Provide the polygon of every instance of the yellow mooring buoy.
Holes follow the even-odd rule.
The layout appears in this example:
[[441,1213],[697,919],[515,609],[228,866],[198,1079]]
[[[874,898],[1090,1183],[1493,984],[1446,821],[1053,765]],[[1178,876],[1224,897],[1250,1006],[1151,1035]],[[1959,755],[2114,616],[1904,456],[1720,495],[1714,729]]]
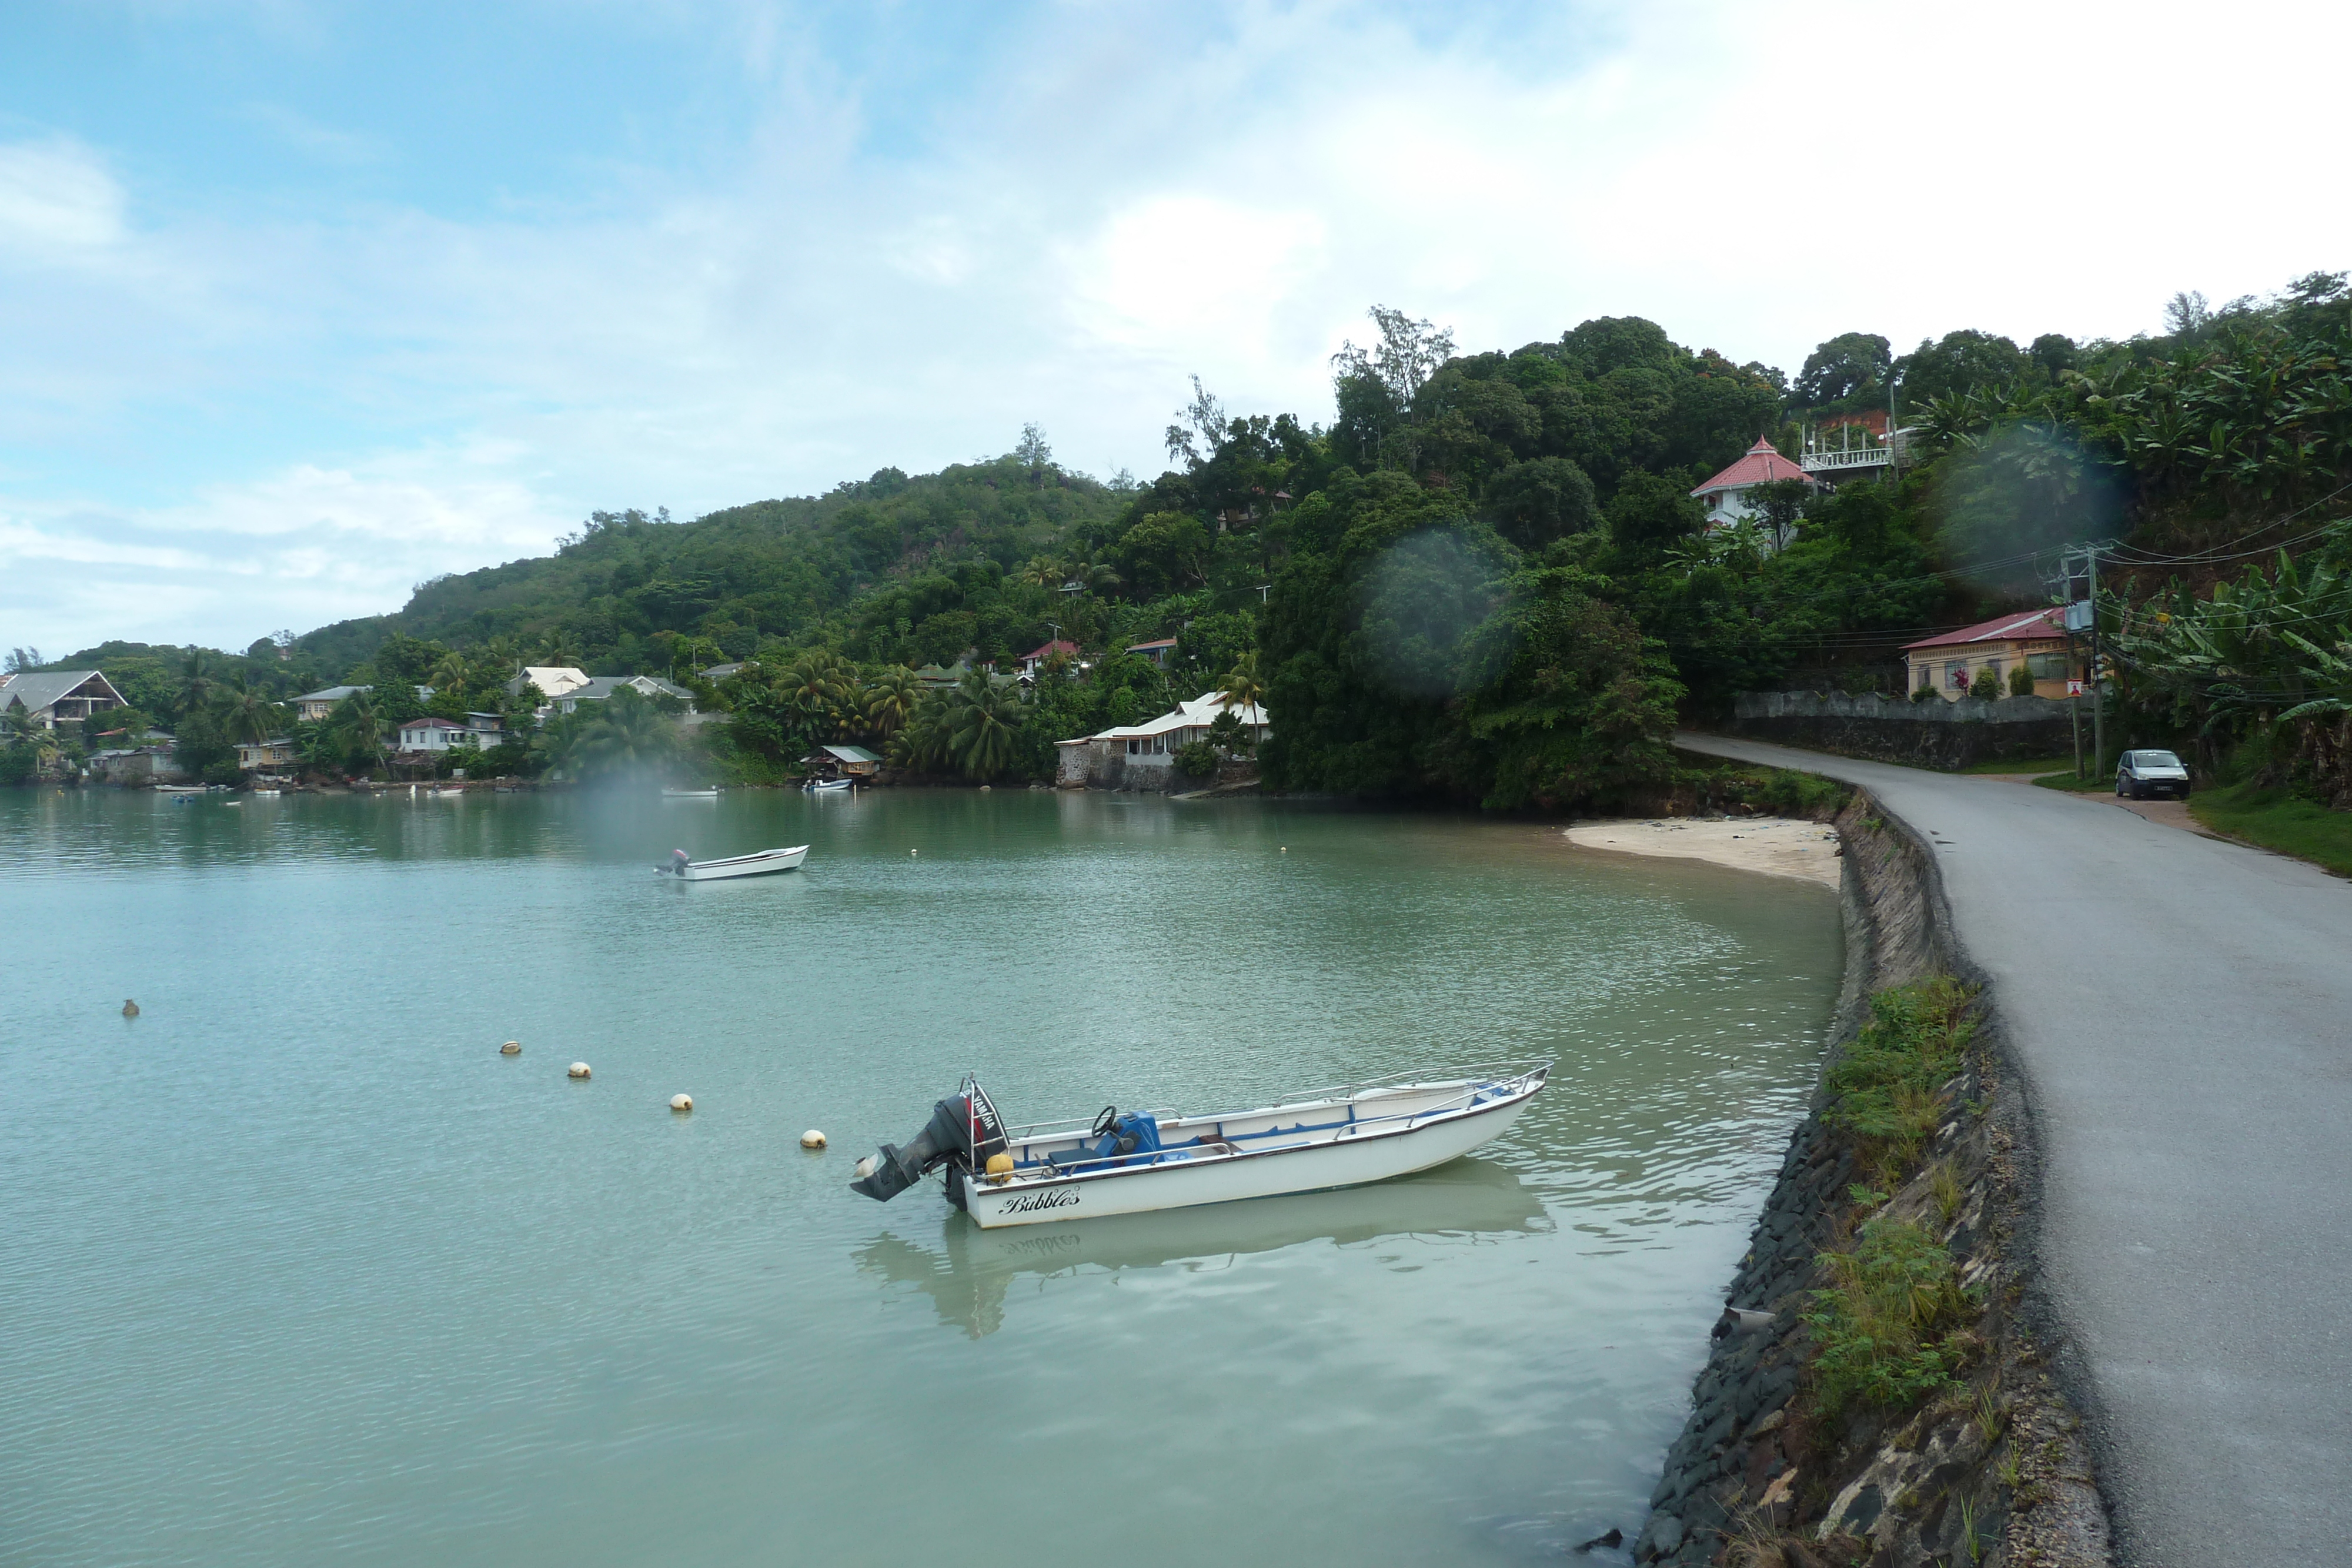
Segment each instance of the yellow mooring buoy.
[[499,1048],[499,1053],[503,1055],[511,1056],[520,1054],[522,1049],[519,1041],[510,1040],[503,1043]]

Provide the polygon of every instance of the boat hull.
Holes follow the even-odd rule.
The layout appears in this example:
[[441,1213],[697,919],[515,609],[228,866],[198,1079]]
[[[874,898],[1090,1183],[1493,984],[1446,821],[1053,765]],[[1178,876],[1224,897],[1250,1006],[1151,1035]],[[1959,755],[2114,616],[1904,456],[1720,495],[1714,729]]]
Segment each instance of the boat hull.
[[809,846],[803,846],[705,862],[691,862],[676,873],[686,881],[728,880],[776,873],[798,869],[807,856]]
[[1408,1126],[1304,1145],[1224,1155],[1202,1153],[1158,1164],[992,1186],[984,1181],[964,1183],[963,1206],[977,1225],[989,1228],[1175,1208],[1362,1185],[1423,1171],[1459,1158],[1499,1136],[1514,1124],[1541,1084],[1540,1079],[1524,1092],[1489,1105]]

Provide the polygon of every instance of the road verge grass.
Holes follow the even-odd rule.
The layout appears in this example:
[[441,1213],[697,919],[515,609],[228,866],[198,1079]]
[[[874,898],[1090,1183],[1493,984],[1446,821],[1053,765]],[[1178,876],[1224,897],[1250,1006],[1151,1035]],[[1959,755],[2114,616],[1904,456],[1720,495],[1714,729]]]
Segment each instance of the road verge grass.
[[2352,877],[2352,812],[2336,811],[2296,796],[2284,789],[2263,789],[2250,782],[2192,793],[2189,804],[2192,816],[2213,831],[2283,854],[2309,861],[2337,875]]

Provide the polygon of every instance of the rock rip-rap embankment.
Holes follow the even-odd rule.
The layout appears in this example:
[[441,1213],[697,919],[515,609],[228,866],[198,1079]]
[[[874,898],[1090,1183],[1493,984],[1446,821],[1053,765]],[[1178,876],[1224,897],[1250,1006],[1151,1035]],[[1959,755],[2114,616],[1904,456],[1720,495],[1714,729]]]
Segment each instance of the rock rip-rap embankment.
[[[2093,1482],[2081,1423],[2052,1375],[2037,1335],[2032,1130],[2021,1079],[2004,1060],[1990,1000],[1953,943],[1932,853],[1864,792],[1836,816],[1843,845],[1847,966],[1829,1062],[1737,1273],[1684,1429],[1668,1452],[1648,1520],[1632,1550],[1635,1563],[1752,1568],[1926,1568],[1927,1564],[2105,1565],[2110,1561],[2105,1513]],[[1940,1020],[1941,1054],[1922,1058],[1939,1083],[1856,1088],[1896,1023],[1916,1015]]]

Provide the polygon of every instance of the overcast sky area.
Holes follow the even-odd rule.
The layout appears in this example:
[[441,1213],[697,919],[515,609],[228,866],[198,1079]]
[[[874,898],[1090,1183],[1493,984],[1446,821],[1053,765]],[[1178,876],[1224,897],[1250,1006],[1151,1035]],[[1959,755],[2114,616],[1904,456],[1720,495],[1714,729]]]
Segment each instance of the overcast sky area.
[[421,579],[545,551],[591,509],[667,506],[676,516],[1006,452],[1034,420],[1068,467],[1150,476],[1193,371],[1234,410],[1330,417],[1329,357],[1378,301],[1450,325],[1464,349],[1514,348],[1599,315],[1646,315],[1681,342],[1796,371],[1815,342],[1847,329],[1883,332],[1901,350],[1956,328],[2112,338],[2155,330],[2175,289],[2223,299],[2352,265],[2352,215],[2332,176],[2352,7],[2006,5],[841,5],[572,0],[488,4],[20,0],[0,10],[0,643],[65,653],[110,637],[240,648],[262,633],[397,609]]

